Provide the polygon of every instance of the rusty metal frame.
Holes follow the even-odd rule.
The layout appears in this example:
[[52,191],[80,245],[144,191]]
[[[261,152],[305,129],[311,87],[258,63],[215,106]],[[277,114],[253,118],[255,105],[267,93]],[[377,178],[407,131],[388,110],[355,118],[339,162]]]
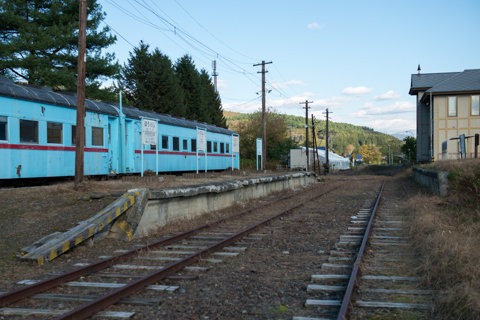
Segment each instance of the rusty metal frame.
[[354,288],[356,284],[357,278],[359,271],[361,261],[363,257],[368,240],[370,234],[377,209],[381,198],[385,183],[383,182],[381,186],[369,219],[369,221],[365,230],[361,245],[352,269],[348,284],[345,292],[339,312],[337,316],[337,320],[343,320],[347,319],[348,311],[351,301]]

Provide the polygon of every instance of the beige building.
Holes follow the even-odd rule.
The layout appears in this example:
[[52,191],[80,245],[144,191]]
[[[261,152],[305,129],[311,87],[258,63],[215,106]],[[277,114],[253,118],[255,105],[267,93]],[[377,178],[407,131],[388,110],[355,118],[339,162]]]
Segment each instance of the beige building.
[[460,141],[459,137],[463,134],[466,138],[465,143],[465,151],[462,158],[473,158],[475,150],[475,134],[480,134],[480,69],[466,70],[462,72],[422,74],[413,74],[411,79],[410,95],[417,95],[417,160],[421,162],[427,162],[433,159],[438,160],[457,159],[461,157]]

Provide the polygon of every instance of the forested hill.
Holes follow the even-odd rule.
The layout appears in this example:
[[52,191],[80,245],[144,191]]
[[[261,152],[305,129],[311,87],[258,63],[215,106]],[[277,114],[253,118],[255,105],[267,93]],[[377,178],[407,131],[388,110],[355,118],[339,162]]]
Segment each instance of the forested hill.
[[[372,145],[377,147],[383,154],[387,154],[389,147],[398,150],[402,142],[393,136],[375,131],[371,128],[344,123],[335,122],[329,121],[330,142],[330,146],[336,154],[350,154],[352,146],[348,146],[353,144],[354,151],[358,151],[358,148],[363,145]],[[284,115],[287,126],[288,126],[286,135],[290,136],[290,130],[292,139],[300,144],[305,144],[305,118],[297,116],[288,115]],[[228,129],[235,130],[242,121],[248,121],[250,114],[224,111],[224,116],[227,121]],[[325,138],[324,136],[326,121],[316,119],[315,122],[317,135],[317,142],[318,146],[325,146]],[[308,135],[311,141],[311,128]],[[311,126],[311,119],[309,119],[309,126]]]

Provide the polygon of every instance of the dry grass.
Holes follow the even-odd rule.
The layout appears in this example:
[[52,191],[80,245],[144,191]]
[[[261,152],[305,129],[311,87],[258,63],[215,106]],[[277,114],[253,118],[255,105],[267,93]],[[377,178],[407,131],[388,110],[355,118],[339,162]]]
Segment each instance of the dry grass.
[[480,160],[467,160],[466,161],[440,162],[436,163],[435,168],[448,171],[450,180],[448,197],[443,199],[427,195],[418,195],[409,199],[409,205],[412,209],[413,214],[411,234],[416,244],[422,263],[420,272],[424,274],[427,285],[440,291],[437,300],[436,318],[443,319],[480,319],[480,251],[478,247],[480,243]]

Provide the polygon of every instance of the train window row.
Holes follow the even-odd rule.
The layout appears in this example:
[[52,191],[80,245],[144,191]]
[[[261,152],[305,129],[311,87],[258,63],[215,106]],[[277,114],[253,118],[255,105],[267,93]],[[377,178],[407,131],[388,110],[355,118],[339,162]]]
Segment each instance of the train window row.
[[[219,153],[221,154],[230,153],[230,144],[221,142],[219,143],[217,142],[207,141],[207,152],[212,153]],[[188,151],[188,139],[181,139],[178,137],[172,137],[172,151]],[[161,140],[161,148],[169,150],[169,136],[162,135]],[[197,143],[196,139],[190,139],[191,152],[197,152]],[[150,145],[150,150],[156,150],[156,145]],[[180,140],[182,143],[182,150],[180,150]]]

